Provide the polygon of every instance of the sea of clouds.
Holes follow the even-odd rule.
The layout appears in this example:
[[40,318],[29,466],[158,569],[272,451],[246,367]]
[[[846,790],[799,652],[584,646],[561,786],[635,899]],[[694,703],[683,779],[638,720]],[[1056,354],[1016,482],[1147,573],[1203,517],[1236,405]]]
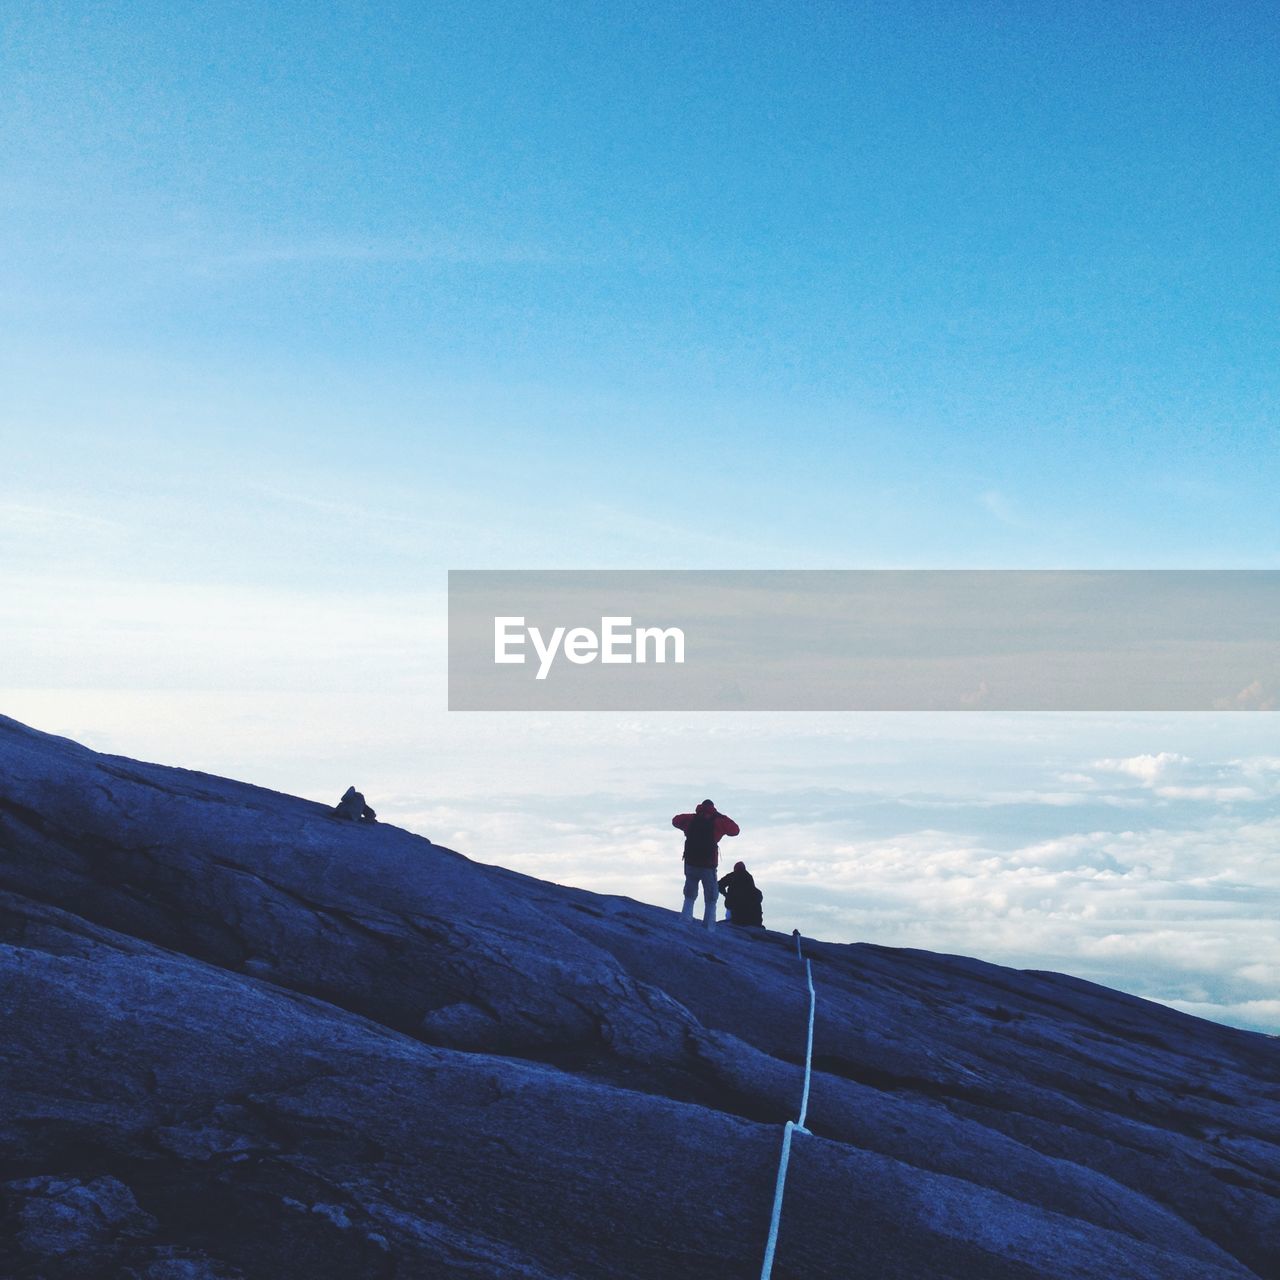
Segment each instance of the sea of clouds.
[[1018,967],[1064,971],[1234,1025],[1280,1034],[1280,763],[1272,712],[1110,716],[978,713],[854,715],[423,714],[421,692],[370,687],[348,692],[9,690],[4,697],[9,714],[101,749],[234,776],[331,803],[354,782],[384,817],[473,857],[544,878],[678,910],[681,893],[681,839],[669,819],[708,796],[742,824],[742,836],[725,844],[725,861],[745,860],[764,892],[766,925],[843,943],[863,941],[971,955]]
[[[397,797],[391,808],[401,821],[475,857],[550,879],[674,908],[680,901],[680,839],[668,820],[708,795],[743,825],[742,837],[725,843],[725,864],[744,859],[765,893],[766,924],[835,941],[864,941],[973,955],[1018,967],[1063,970],[1234,1025],[1280,1034],[1280,755],[1231,749],[1255,734],[1254,725],[1183,724],[1177,737],[1200,740],[1201,752],[1159,747],[1159,725],[1146,726],[1156,741],[1150,750],[1105,755],[1097,745],[1143,733],[1133,717],[1109,736],[1104,726],[1056,717],[1004,717],[996,727],[960,715],[929,733],[922,722],[814,730],[757,731],[744,741],[730,727],[690,738],[637,722],[625,744],[603,743],[568,761],[536,792],[498,785],[487,796]],[[649,775],[600,785],[639,755],[651,758]],[[707,768],[700,777],[693,761],[700,748]]]

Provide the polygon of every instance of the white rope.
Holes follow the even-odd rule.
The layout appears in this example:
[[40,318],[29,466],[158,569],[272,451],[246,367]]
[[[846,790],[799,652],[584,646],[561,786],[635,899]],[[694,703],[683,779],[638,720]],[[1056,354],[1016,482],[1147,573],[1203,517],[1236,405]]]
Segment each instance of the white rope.
[[769,1233],[761,1273],[761,1280],[770,1280],[777,1240],[784,1189],[790,1153],[792,1134],[796,1127],[793,1122],[788,1120],[785,1125],[784,1134],[778,1171]]
[[811,961],[805,960],[810,999],[804,1082],[801,1108],[796,1127],[801,1133],[809,1133],[805,1127],[810,1092],[811,1072],[816,996],[813,983]]
[[[767,1243],[761,1271],[761,1280],[770,1280],[775,1253],[793,1133],[810,1134],[805,1126],[811,1082],[811,1068],[816,996],[812,978],[811,961],[805,959],[809,998],[809,1012],[803,1093],[798,1122],[787,1121],[785,1125]],[[795,932],[797,956],[802,959],[799,931]]]

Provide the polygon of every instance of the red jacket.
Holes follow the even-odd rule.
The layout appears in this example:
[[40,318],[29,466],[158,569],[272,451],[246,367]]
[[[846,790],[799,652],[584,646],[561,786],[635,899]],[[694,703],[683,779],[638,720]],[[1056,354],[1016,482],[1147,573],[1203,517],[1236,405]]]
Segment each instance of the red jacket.
[[[713,837],[717,844],[722,837],[726,836],[735,837],[740,833],[740,826],[730,818],[714,810],[710,810],[714,817]],[[684,831],[696,815],[695,813],[687,813],[674,816],[672,820],[673,827]],[[718,866],[718,849],[712,864],[712,867]],[[698,813],[703,813],[703,806],[698,805]]]

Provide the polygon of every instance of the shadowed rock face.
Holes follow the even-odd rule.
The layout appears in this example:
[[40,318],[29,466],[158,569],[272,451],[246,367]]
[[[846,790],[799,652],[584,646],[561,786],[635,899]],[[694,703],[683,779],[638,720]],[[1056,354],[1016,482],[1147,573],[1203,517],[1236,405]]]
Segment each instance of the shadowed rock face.
[[[808,992],[789,937],[684,926],[675,913],[560,887],[479,864],[393,827],[340,824],[322,806],[227,780],[104,756],[0,717],[0,1274],[46,1278],[384,1277],[739,1277],[759,1274],[783,1123],[798,1111]],[[808,944],[819,994],[809,1128],[794,1144],[774,1276],[1031,1280],[1036,1277],[1178,1280],[1280,1276],[1280,1048],[1274,1039],[1228,1029],[1060,975],[1015,972],[971,960],[873,947]]]

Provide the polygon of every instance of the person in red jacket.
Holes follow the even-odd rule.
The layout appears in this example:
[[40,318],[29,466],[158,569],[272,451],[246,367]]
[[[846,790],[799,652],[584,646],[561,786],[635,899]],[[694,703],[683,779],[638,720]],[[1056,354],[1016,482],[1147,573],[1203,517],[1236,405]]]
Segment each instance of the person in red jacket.
[[704,924],[709,929],[714,928],[719,888],[716,873],[718,862],[718,841],[725,836],[736,837],[740,831],[738,824],[725,815],[718,812],[711,800],[707,799],[698,805],[694,813],[679,814],[672,818],[672,825],[685,833],[684,853],[685,879],[682,917],[692,920],[699,884],[702,888],[704,899]]

